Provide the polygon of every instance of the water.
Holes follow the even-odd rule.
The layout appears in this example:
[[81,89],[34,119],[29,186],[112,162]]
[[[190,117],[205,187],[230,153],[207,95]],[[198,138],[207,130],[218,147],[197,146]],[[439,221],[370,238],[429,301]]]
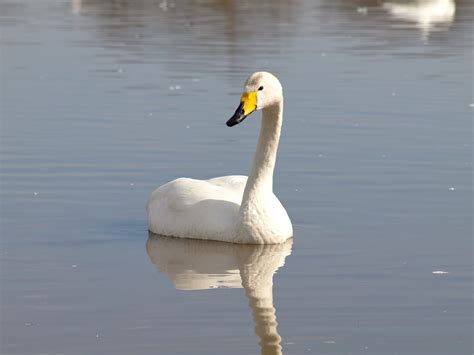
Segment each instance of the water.
[[[256,354],[264,351],[268,354],[472,354],[472,77],[473,3],[469,1],[406,2],[352,1],[144,1],[42,1],[6,0],[0,6],[2,37],[1,202],[1,259],[1,354]],[[231,129],[224,125],[237,106],[245,78],[255,70],[270,70],[282,80],[285,92],[285,115],[274,186],[293,221],[295,233],[293,243],[276,249],[148,238],[144,205],[151,190],[180,175],[199,178],[248,173],[259,127],[259,114]]]

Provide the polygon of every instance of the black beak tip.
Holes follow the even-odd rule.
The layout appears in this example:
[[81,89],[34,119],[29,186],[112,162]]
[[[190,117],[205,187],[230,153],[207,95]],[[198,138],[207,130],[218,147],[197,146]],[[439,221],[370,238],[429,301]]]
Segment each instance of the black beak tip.
[[228,127],[232,127],[242,122],[247,116],[232,116],[226,123],[226,124]]
[[244,105],[242,101],[241,103],[237,109],[234,114],[226,123],[226,124],[228,127],[232,127],[238,124],[244,120],[247,116],[244,114],[243,105]]

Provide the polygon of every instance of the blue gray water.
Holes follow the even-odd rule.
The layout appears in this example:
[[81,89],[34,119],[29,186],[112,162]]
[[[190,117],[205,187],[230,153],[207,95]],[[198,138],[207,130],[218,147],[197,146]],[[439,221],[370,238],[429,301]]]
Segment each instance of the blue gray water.
[[[268,354],[351,354],[461,355],[472,354],[472,230],[473,4],[470,0],[379,1],[373,0],[262,1],[92,0],[52,1],[3,0],[0,5],[2,33],[1,104],[1,354],[258,354],[263,349]],[[292,218],[295,232],[293,243],[280,249],[236,248],[148,237],[144,206],[152,189],[179,176],[201,178],[248,173],[259,127],[259,114],[231,129],[224,125],[237,106],[245,78],[255,70],[272,71],[283,81],[286,113],[273,188]],[[266,320],[278,331],[271,344],[259,335]]]

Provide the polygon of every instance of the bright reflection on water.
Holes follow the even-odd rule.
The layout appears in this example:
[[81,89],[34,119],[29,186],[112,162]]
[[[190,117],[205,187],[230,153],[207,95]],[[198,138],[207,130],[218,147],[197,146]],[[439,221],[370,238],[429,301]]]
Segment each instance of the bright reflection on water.
[[[264,348],[270,335],[273,351],[288,354],[466,355],[472,353],[472,118],[474,107],[472,87],[472,32],[474,6],[471,0],[289,0],[235,1],[213,0],[2,0],[0,4],[2,58],[1,133],[1,354],[166,354],[238,355],[259,353],[255,328]],[[245,78],[256,69],[274,72],[284,85],[285,113],[273,187],[292,219],[295,233],[290,257],[277,275],[272,275],[290,251],[289,247],[238,247],[148,238],[145,203],[152,189],[179,176],[206,178],[232,174],[248,174],[260,124],[259,113],[232,129],[224,125],[238,103]],[[145,242],[152,261],[167,275],[156,272],[145,250]],[[181,288],[207,288],[197,292],[177,291]],[[243,285],[247,297],[233,287]]]
[[382,7],[388,11],[395,18],[414,23],[420,28],[423,34],[423,38],[427,38],[430,32],[436,29],[442,29],[442,26],[448,26],[453,22],[456,9],[456,5],[454,0],[416,0],[418,1],[404,2],[383,2]]
[[168,275],[176,289],[188,291],[224,288],[244,288],[245,294],[248,299],[255,325],[255,332],[260,340],[261,354],[268,355],[275,355],[282,354],[281,338],[277,330],[277,324],[276,313],[273,302],[273,278],[277,270],[284,265],[285,259],[291,253],[292,239],[280,245],[242,245],[210,241],[190,240],[150,235],[147,244],[147,252],[152,263],[156,265],[159,271]]

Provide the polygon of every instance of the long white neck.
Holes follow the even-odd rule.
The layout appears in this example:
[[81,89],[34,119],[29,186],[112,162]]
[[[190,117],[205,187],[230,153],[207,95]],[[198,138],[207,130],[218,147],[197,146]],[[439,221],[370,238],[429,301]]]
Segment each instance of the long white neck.
[[262,119],[260,132],[251,172],[248,178],[246,186],[244,191],[241,210],[247,207],[248,202],[259,195],[271,193],[273,189],[273,175],[275,164],[282,123],[283,101],[280,101],[279,103],[262,110]]

